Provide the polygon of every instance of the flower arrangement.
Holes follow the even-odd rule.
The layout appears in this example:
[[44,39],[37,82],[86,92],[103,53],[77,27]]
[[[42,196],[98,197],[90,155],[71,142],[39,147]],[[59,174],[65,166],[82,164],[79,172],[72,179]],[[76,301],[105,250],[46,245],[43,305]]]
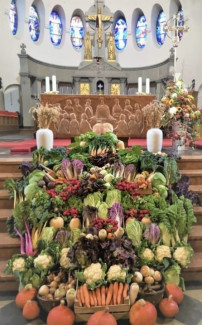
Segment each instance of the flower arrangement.
[[40,103],[39,106],[30,108],[30,112],[31,112],[34,119],[35,120],[37,121],[39,129],[40,128],[49,128],[51,124],[52,123],[56,122],[59,117],[61,112],[61,108],[59,105],[55,106],[46,103],[45,105],[44,105]]
[[200,124],[200,111],[196,107],[194,103],[194,98],[188,91],[185,87],[182,79],[177,81],[170,81],[168,82],[165,94],[161,101],[166,107],[165,111],[162,117],[161,125],[167,129],[169,134],[174,139],[179,140],[190,141],[190,146],[192,146],[194,141],[197,137],[198,134],[196,126]]

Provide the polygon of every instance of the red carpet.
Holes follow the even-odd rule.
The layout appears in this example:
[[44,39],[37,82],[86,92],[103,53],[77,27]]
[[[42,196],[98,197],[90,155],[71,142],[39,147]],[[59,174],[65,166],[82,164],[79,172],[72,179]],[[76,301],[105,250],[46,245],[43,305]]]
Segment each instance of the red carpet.
[[[146,139],[129,139],[128,141],[128,145],[129,147],[137,145],[139,145],[143,147],[146,147]],[[171,147],[172,145],[172,140],[170,139],[163,139],[163,147]]]

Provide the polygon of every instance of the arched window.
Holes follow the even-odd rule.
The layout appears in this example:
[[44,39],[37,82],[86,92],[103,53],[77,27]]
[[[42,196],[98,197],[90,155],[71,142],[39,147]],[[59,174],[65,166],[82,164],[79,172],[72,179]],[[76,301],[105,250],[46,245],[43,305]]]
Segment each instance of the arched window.
[[10,27],[13,35],[15,35],[17,31],[18,21],[17,13],[17,9],[15,0],[12,0],[10,4],[9,15]]
[[[181,7],[178,11],[178,26],[183,26],[184,24],[184,12]],[[183,31],[178,31],[178,36],[180,40],[181,40],[181,39],[183,35]]]
[[30,5],[29,18],[28,24],[29,26],[29,31],[31,38],[34,42],[38,40],[39,36],[40,30],[39,18],[38,13],[35,7],[32,5],[31,7]]
[[78,16],[73,16],[71,20],[70,27],[70,32],[71,40],[72,44],[75,49],[79,49],[82,48],[84,36],[84,28],[83,23],[80,17]]
[[147,24],[146,17],[143,15],[142,15],[138,18],[136,28],[136,41],[137,45],[139,48],[143,48],[145,47],[148,34],[147,29]]
[[120,18],[116,21],[114,33],[115,45],[118,50],[122,50],[125,49],[127,42],[127,27],[126,20],[124,18]]
[[50,37],[52,44],[56,46],[60,45],[62,38],[62,24],[61,19],[59,15],[56,11],[52,11],[50,15],[49,22],[49,29]]
[[163,45],[165,41],[166,36],[166,32],[165,32],[164,28],[166,24],[166,20],[165,13],[162,11],[161,11],[158,16],[156,26],[156,33],[157,41],[159,45]]

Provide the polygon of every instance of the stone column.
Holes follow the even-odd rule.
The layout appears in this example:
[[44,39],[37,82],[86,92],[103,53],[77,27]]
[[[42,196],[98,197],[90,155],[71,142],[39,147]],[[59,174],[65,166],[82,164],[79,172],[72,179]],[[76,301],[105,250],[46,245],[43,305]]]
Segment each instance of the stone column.
[[79,89],[80,83],[80,78],[74,78],[74,81],[73,94],[79,94],[80,92],[80,87]]
[[28,74],[22,73],[21,74],[21,94],[22,94],[21,98],[20,113],[23,118],[23,127],[28,127],[33,126],[34,123],[32,117],[30,112],[29,114],[29,110],[31,106],[31,97],[30,82],[30,78]]
[[161,80],[156,80],[156,96],[158,100],[159,100],[163,97],[164,93],[163,85]]
[[121,78],[120,81],[121,82],[120,89],[120,93],[121,95],[125,95],[126,93],[126,79],[125,78]]

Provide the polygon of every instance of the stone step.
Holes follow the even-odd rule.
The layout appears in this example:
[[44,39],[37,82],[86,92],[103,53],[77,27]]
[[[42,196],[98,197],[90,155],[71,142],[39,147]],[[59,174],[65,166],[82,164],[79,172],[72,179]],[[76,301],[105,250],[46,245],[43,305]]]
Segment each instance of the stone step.
[[202,252],[197,252],[193,255],[190,265],[189,263],[189,267],[183,270],[182,275],[186,283],[187,282],[192,282],[196,281],[196,282],[200,281],[201,283],[202,277]]
[[13,254],[21,253],[20,252],[20,240],[17,238],[12,238],[6,233],[1,233],[0,236],[0,260],[5,260],[11,258]]
[[202,169],[198,169],[200,170],[180,170],[181,175],[184,176],[188,176],[190,179],[190,184],[193,185],[198,185],[202,184]]
[[17,291],[18,289],[18,283],[12,274],[6,275],[4,272],[4,271],[6,267],[7,260],[0,260],[0,292],[8,292]]
[[202,225],[194,225],[191,232],[189,236],[189,242],[192,247],[194,250],[194,252],[202,252]]
[[197,223],[195,224],[199,225],[202,225],[202,206],[194,206],[194,213],[197,219]]
[[198,194],[200,198],[200,199],[202,203],[202,184],[200,185],[191,185],[189,186],[189,190],[195,194]]
[[9,198],[9,192],[7,191],[8,190],[0,189],[0,209],[12,209],[13,207],[13,200]]
[[32,161],[32,157],[30,156],[25,156],[23,157],[9,157],[5,158],[1,157],[0,160],[0,173],[5,173],[3,172],[10,173],[19,173],[19,165],[24,161]]
[[20,172],[16,173],[9,173],[5,172],[7,173],[0,173],[0,189],[3,189],[4,188],[4,184],[6,180],[6,179],[11,178],[15,180],[20,179],[22,175]]
[[14,210],[11,209],[1,209],[0,212],[0,233],[7,232],[6,222],[7,218],[11,216],[12,215],[12,211]]
[[[187,156],[180,157],[182,158],[178,160],[177,163],[180,170],[197,170],[201,169],[202,165],[202,155],[190,156],[187,155]],[[193,152],[194,154],[194,151]]]

